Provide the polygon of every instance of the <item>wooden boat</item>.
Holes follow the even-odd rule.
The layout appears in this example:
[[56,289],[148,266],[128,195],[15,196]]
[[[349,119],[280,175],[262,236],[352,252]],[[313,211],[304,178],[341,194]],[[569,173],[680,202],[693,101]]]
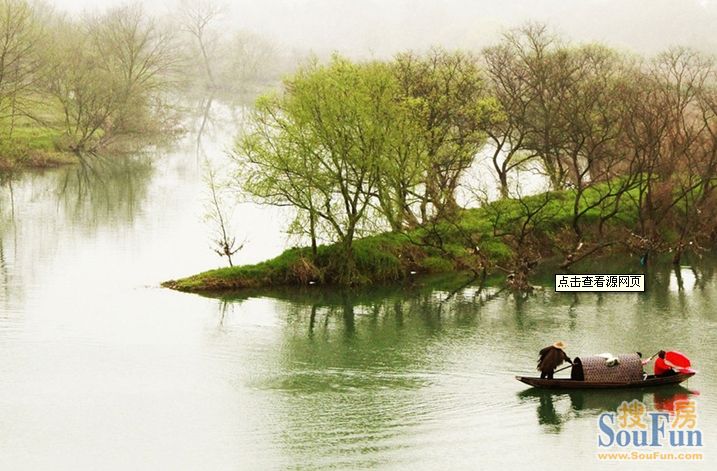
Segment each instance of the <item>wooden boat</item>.
[[682,373],[669,376],[657,377],[650,375],[644,379],[633,381],[624,382],[602,381],[584,381],[574,380],[567,378],[543,379],[536,377],[530,377],[516,376],[516,379],[531,386],[539,388],[560,389],[609,389],[632,388],[638,388],[669,385],[679,384],[688,379],[696,373],[691,372],[689,373]]
[[554,389],[603,389],[640,388],[678,384],[688,379],[694,375],[695,371],[685,371],[673,375],[657,377],[653,375],[644,375],[641,357],[637,354],[618,355],[618,364],[609,366],[603,357],[598,356],[584,357],[575,359],[571,378],[560,378],[548,379],[533,377],[516,376],[517,380],[534,387]]

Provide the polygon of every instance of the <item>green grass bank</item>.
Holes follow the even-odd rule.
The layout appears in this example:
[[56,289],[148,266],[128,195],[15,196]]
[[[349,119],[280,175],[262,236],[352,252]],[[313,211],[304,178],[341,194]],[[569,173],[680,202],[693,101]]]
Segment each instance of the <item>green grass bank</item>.
[[0,123],[0,171],[6,172],[34,168],[49,168],[78,162],[77,157],[71,152],[62,150],[60,144],[62,134],[58,130],[43,126],[29,120],[20,120],[14,125],[11,134],[8,123]]

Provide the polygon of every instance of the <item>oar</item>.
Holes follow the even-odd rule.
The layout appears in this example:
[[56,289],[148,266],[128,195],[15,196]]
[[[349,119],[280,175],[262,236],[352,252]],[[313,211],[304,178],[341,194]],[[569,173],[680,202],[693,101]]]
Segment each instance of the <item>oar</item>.
[[569,368],[573,366],[574,365],[570,363],[566,366],[561,368],[554,371],[554,373],[556,373],[564,370]]

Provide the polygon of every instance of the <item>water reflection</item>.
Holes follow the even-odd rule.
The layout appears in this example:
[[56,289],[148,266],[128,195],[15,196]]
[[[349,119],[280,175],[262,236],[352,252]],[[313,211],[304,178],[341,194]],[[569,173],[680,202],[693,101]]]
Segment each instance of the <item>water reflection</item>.
[[518,399],[523,403],[535,405],[538,424],[546,431],[553,433],[561,432],[565,423],[573,419],[588,417],[596,419],[601,412],[615,412],[623,401],[630,402],[634,400],[641,401],[653,410],[671,413],[675,412],[675,402],[683,400],[687,400],[700,394],[682,386],[676,385],[647,389],[630,389],[606,391],[574,390],[556,391],[534,388],[529,388],[517,394]]
[[57,220],[62,224],[82,223],[84,225],[96,225],[110,222],[122,224],[132,221],[146,197],[148,185],[153,176],[152,156],[142,155],[135,155],[115,158],[99,157],[82,159],[79,164],[45,171],[30,171],[0,180],[0,217],[3,223],[0,227],[0,231],[17,222],[18,217],[33,217],[29,210],[29,205],[40,204],[47,206],[47,211],[54,211],[58,217],[48,217],[47,223]]
[[15,215],[15,202],[13,181],[14,175],[1,173],[0,171],[0,288],[3,295],[1,299],[5,299],[9,296],[10,276],[9,259],[5,252],[4,232],[8,231],[13,231],[13,240],[17,239],[16,225],[14,225]]
[[153,176],[154,169],[151,156],[141,155],[116,158],[96,157],[88,160],[83,159],[80,164],[58,171],[55,194],[57,203],[74,223],[80,221],[87,227],[96,227],[102,224],[112,224],[123,225],[133,222],[147,197],[148,185]]
[[193,131],[191,135],[194,142],[195,153],[197,164],[206,160],[215,160],[231,148],[235,134],[248,123],[248,117],[252,106],[241,101],[228,101],[223,98],[219,99],[213,94],[199,95],[189,98],[187,106],[191,111],[188,127]]
[[129,157],[83,159],[80,164],[46,171],[28,172],[5,179],[0,189],[0,301],[8,302],[11,296],[20,298],[25,288],[40,272],[23,269],[52,258],[62,241],[50,234],[70,233],[95,234],[99,231],[130,227],[141,212],[148,195],[149,182],[154,178],[154,170],[149,156],[127,156]]
[[[435,414],[454,414],[452,406],[457,391],[446,391],[445,372],[440,365],[449,358],[450,340],[456,332],[474,326],[479,306],[498,290],[490,289],[479,294],[474,288],[455,292],[455,288],[465,284],[465,276],[450,280],[440,280],[429,286],[416,284],[348,291],[322,289],[302,290],[264,290],[223,297],[218,302],[220,324],[230,336],[232,323],[251,309],[250,301],[259,298],[271,303],[280,318],[281,339],[273,353],[272,369],[253,381],[252,386],[272,394],[278,412],[277,433],[279,447],[312,469],[336,467],[357,468],[381,464],[392,454],[407,446],[399,439],[424,420],[436,420]],[[473,377],[456,372],[448,381],[465,382]],[[227,302],[235,307],[226,311]]]
[[[623,400],[642,399],[652,410],[674,411],[674,402],[697,394],[680,386],[649,390],[585,391],[554,392],[531,389],[523,391],[512,375],[533,372],[538,349],[559,338],[568,342],[570,354],[591,354],[606,351],[654,351],[667,346],[691,352],[696,365],[709,360],[710,354],[700,346],[713,335],[703,328],[715,314],[704,303],[716,290],[711,268],[694,265],[705,291],[699,298],[688,297],[684,305],[668,286],[672,265],[658,266],[649,291],[643,294],[580,293],[561,296],[548,287],[523,296],[501,289],[500,285],[466,286],[467,278],[447,277],[394,286],[344,291],[317,287],[302,289],[264,289],[217,296],[217,324],[229,339],[247,322],[258,317],[257,302],[272,314],[271,323],[280,336],[265,362],[269,369],[251,377],[250,386],[271,395],[274,413],[272,431],[278,439],[273,443],[292,459],[314,469],[338,467],[358,468],[401,463],[410,458],[426,459],[446,446],[467,447],[491,443],[516,441],[514,433],[531,434],[529,422],[548,435],[563,434],[569,421],[592,434],[598,413],[615,410]],[[710,384],[716,379],[708,373],[693,380],[695,384]],[[711,406],[707,403],[704,421],[711,421]],[[505,457],[484,457],[487,463],[497,463]],[[505,432],[491,427],[492,423],[506,424]],[[574,455],[566,460],[579,464],[579,456]]]

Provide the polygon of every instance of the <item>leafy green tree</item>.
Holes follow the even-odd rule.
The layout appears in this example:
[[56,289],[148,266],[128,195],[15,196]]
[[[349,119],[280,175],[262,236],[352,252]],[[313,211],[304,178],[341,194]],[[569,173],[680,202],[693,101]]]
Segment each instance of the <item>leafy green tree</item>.
[[422,100],[397,95],[383,112],[390,113],[390,126],[386,135],[387,143],[383,157],[380,162],[381,167],[375,195],[371,202],[385,219],[391,229],[397,232],[420,225],[419,210],[424,197],[421,191],[429,171],[428,141],[425,136],[421,121],[415,118],[424,110]]
[[291,206],[304,213],[311,223],[312,241],[315,248],[319,219],[328,229],[327,237],[340,243],[343,251],[342,277],[345,283],[352,283],[355,272],[355,264],[352,246],[379,184],[382,162],[388,150],[392,132],[391,108],[396,96],[395,83],[390,70],[381,63],[356,64],[336,56],[329,65],[313,64],[303,67],[293,78],[286,80],[284,93],[265,96],[258,101],[250,131],[239,139],[235,155],[241,165],[239,177],[243,189],[264,203]]

